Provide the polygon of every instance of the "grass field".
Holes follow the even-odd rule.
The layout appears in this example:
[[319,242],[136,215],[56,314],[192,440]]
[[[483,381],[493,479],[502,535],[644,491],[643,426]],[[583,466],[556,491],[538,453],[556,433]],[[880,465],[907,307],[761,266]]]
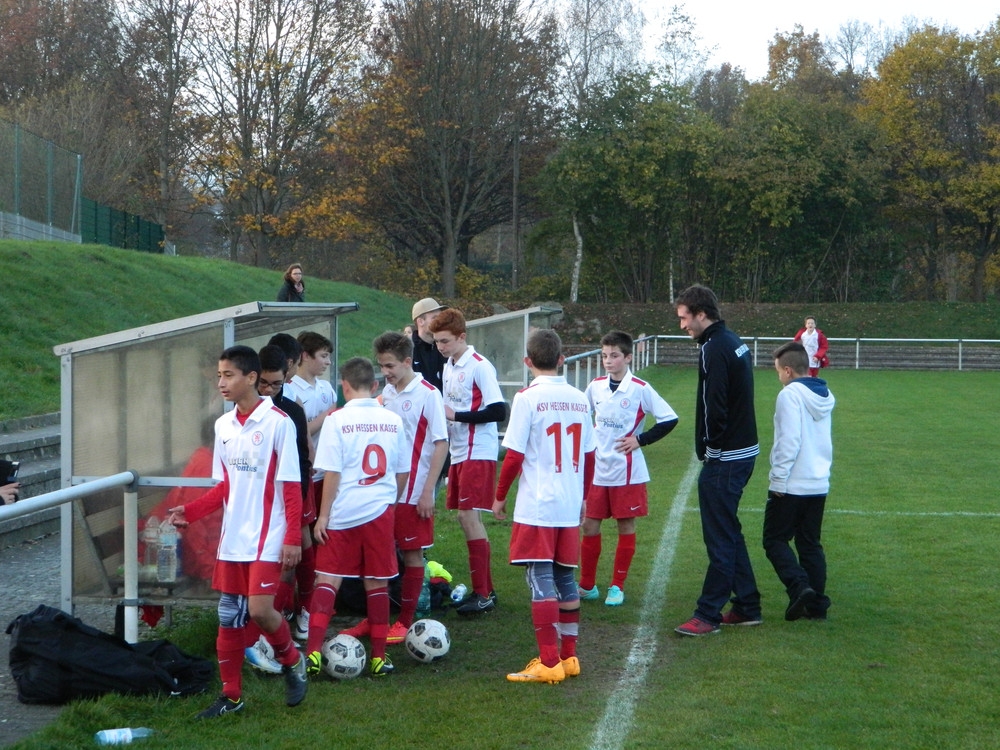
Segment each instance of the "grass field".
[[[828,622],[784,622],[786,598],[760,546],[773,401],[779,385],[772,371],[757,370],[757,399],[762,455],[742,505],[741,517],[764,602],[764,626],[684,640],[671,631],[692,613],[706,564],[692,482],[692,420],[695,373],[692,369],[658,368],[643,372],[682,417],[676,432],[649,449],[651,514],[638,525],[639,546],[621,609],[586,602],[580,632],[581,676],[556,686],[509,684],[503,674],[521,668],[535,653],[527,591],[519,570],[504,564],[510,525],[489,520],[500,609],[480,619],[462,620],[450,612],[442,616],[454,639],[450,655],[434,665],[420,665],[398,652],[397,674],[388,680],[315,681],[303,706],[286,709],[280,678],[259,678],[245,671],[245,712],[213,723],[190,720],[215,694],[184,699],[132,699],[115,696],[69,705],[56,723],[15,747],[28,748],[92,747],[95,730],[118,726],[151,726],[159,733],[142,744],[149,748],[447,747],[452,748],[682,748],[995,748],[1000,746],[1000,679],[996,665],[1000,622],[995,618],[996,537],[1000,534],[992,418],[1000,373],[828,372],[838,404],[834,414],[835,464],[824,531],[832,606]],[[189,651],[213,656],[215,612],[181,612],[169,637]],[[441,514],[432,556],[462,580],[467,576],[463,539],[453,515]],[[613,527],[607,526],[598,582],[604,592],[614,546]]]

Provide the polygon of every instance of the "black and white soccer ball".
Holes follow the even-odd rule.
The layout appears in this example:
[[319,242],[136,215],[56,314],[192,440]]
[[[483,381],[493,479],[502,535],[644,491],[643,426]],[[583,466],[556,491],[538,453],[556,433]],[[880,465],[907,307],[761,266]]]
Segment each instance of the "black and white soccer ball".
[[340,634],[324,642],[321,651],[323,658],[323,670],[334,679],[342,680],[355,678],[363,672],[366,664],[367,656],[364,646],[357,638],[346,634]]
[[451,642],[448,630],[441,622],[431,619],[422,619],[413,623],[408,630],[405,640],[405,649],[410,656],[419,662],[428,663],[435,661],[445,656],[449,651]]

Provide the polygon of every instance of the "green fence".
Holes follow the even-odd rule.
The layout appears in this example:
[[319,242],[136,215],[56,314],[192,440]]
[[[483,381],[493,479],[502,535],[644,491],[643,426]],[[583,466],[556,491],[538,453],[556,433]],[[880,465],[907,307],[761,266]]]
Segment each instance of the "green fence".
[[81,156],[25,130],[17,124],[0,119],[0,237],[24,239],[54,239],[99,244],[148,252],[163,252],[164,234],[162,226],[95,202],[82,196],[83,161]]
[[0,212],[25,218],[40,225],[54,228],[70,234],[80,234],[79,201],[82,183],[82,160],[80,155],[60,147],[25,130],[16,124],[0,120]]
[[82,209],[81,236],[84,243],[92,243],[156,253],[163,253],[164,232],[161,225],[143,219],[138,216],[101,205],[85,197],[81,201]]

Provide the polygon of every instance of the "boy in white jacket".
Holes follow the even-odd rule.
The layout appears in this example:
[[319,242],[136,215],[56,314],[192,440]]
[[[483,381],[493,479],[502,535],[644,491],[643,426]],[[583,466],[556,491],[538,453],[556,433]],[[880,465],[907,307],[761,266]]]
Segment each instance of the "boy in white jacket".
[[[831,424],[835,399],[823,379],[808,376],[809,356],[800,342],[790,342],[777,349],[773,355],[775,368],[783,387],[777,397],[774,421],[774,441],[770,456],[769,490],[763,525],[763,545],[767,556],[788,593],[789,604],[785,612],[785,620],[824,619],[831,600],[825,595],[826,575],[826,559],[820,540],[822,522],[832,463]],[[794,538],[795,553],[788,543]]]

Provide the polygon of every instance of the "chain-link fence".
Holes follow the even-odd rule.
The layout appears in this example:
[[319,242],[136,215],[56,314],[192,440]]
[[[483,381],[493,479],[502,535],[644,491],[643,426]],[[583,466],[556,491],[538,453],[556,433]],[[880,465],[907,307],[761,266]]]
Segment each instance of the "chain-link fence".
[[40,239],[45,238],[79,240],[81,229],[80,204],[82,185],[82,160],[81,156],[27,131],[15,124],[0,119],[0,238]]

